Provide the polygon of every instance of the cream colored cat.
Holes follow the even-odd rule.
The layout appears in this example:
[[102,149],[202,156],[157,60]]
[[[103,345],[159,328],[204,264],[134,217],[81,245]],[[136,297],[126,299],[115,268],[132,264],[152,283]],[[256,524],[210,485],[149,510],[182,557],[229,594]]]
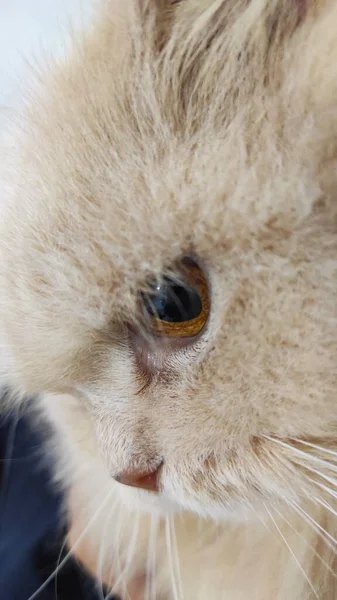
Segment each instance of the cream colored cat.
[[76,41],[67,61],[40,76],[40,90],[13,133],[15,148],[4,151],[1,197],[0,252],[0,327],[4,358],[4,380],[17,392],[39,394],[39,405],[56,430],[52,448],[58,461],[57,477],[65,487],[72,521],[70,540],[74,552],[104,581],[125,597],[150,600],[297,600],[337,598],[337,242],[337,2],[325,0],[198,0],[164,1],[110,0],[98,3],[97,16],[89,31]]

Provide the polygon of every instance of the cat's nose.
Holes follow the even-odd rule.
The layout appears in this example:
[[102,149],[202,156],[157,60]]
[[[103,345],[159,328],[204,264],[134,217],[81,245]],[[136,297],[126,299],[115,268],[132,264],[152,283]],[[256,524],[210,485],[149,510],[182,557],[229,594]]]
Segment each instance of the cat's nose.
[[162,464],[161,462],[160,464],[155,470],[146,472],[142,471],[125,471],[120,473],[113,478],[120,483],[129,486],[153,492],[158,493],[159,489],[159,480]]

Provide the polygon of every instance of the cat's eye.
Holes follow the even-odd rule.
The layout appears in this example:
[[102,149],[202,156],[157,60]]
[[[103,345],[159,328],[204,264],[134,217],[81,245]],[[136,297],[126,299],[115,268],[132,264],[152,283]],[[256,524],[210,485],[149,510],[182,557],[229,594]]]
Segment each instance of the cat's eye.
[[143,310],[147,324],[153,334],[159,336],[173,338],[187,338],[194,337],[200,333],[205,326],[209,313],[210,306],[208,284],[202,269],[192,260],[185,259],[179,267],[179,277],[165,277],[158,283],[153,285],[148,294],[142,296]]

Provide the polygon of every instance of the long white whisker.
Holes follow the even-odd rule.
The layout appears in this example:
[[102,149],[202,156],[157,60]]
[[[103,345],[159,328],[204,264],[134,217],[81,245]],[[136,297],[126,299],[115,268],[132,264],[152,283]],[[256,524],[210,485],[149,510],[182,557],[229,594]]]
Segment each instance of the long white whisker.
[[174,552],[173,553],[174,565],[177,578],[178,582],[178,590],[179,596],[182,600],[184,598],[182,582],[181,575],[180,562],[178,553],[178,549],[175,528],[174,517],[169,517],[170,521],[171,533],[171,537],[173,544],[173,548]]
[[94,514],[85,528],[77,539],[72,548],[58,566],[53,572],[45,581],[27,600],[33,600],[44,590],[57,574],[70,559],[74,550],[79,544],[85,536],[108,501],[111,497],[113,490],[110,490],[101,504]]
[[299,561],[294,552],[287,541],[280,529],[271,513],[265,504],[264,503],[265,508],[277,530],[282,538],[284,543],[292,556],[303,576],[305,578],[313,592],[316,598],[319,600],[319,597],[313,585],[305,571],[301,565]]
[[61,559],[61,557],[67,542],[67,538],[65,535],[65,538],[61,546],[60,552],[59,552],[56,566],[55,583],[55,600],[59,599],[58,598],[58,580],[59,566]]
[[337,517],[337,512],[326,502],[321,498],[317,497],[312,498],[318,503],[325,508],[332,514]]
[[[290,502],[290,504],[302,517],[308,524],[310,523],[314,529],[320,536],[328,546],[331,549],[336,553],[337,546],[337,542],[333,536],[332,536],[318,523],[305,511],[295,502]],[[332,544],[328,542],[331,540]]]
[[146,574],[145,592],[144,595],[146,600],[155,600],[156,596],[156,578],[155,574],[156,566],[156,553],[157,541],[158,519],[158,515],[151,515],[149,536],[148,551]]
[[[302,466],[309,471],[316,474],[323,479],[328,482],[337,487],[337,480],[335,480],[331,478],[327,475],[307,465],[302,465],[301,463],[301,467]],[[308,479],[315,482],[315,481],[310,478]]]
[[165,529],[166,545],[168,554],[169,568],[172,576],[171,581],[173,596],[174,600],[179,600],[179,598],[174,570],[173,564],[172,549],[171,533],[170,528],[169,518],[167,516],[165,519]]
[[[121,533],[122,519],[118,518],[120,513],[121,507],[120,503],[121,502],[117,501],[114,506],[110,514],[114,514],[114,522],[119,524],[119,527],[117,528],[114,527],[114,548],[118,548],[116,557],[114,561],[111,561],[109,572],[109,574],[107,577],[107,583],[111,586],[110,582],[111,582],[115,573],[116,569],[116,562],[118,563],[117,572],[121,573],[122,570],[120,562],[119,549],[120,531]],[[112,596],[113,592],[111,589],[105,600],[109,600]],[[118,510],[116,510],[116,505]]]
[[135,551],[138,538],[139,529],[140,514],[138,510],[135,516],[135,524],[132,536],[129,545],[128,552],[126,558],[125,564],[123,569],[116,581],[113,587],[113,591],[117,591],[119,586],[120,585],[126,583],[128,573],[130,569]]
[[263,437],[281,446],[286,448],[291,451],[296,455],[301,456],[307,459],[318,463],[327,467],[332,471],[337,471],[337,465],[333,465],[329,462],[319,458],[311,455],[294,447],[279,439],[264,435]]
[[[116,518],[117,527],[114,532],[114,534],[116,541],[116,545],[117,551],[115,559],[114,564],[111,565],[110,572],[110,580],[112,580],[112,573],[116,570],[119,575],[121,574],[123,569],[121,564],[120,547],[121,530],[122,530],[123,519],[121,518]],[[120,513],[120,506],[119,509],[118,516]],[[112,588],[111,593],[113,593],[113,589]]]
[[310,442],[295,438],[290,438],[294,441],[308,447],[321,451],[330,455],[333,455],[336,459],[337,462],[337,452],[334,451],[315,444]]
[[153,519],[153,515],[151,515],[150,524],[149,538],[147,550],[146,572],[145,584],[144,599],[145,600],[149,600],[150,596],[151,588],[150,582],[151,562],[151,549],[152,537]]
[[[283,519],[292,530],[297,535],[302,539],[305,544],[312,552],[321,562],[332,575],[337,579],[337,575],[328,563],[325,562],[321,556],[308,542],[304,535],[302,535],[280,511],[274,506],[273,508],[277,513],[280,517],[282,519]],[[295,509],[292,506],[293,510]],[[298,515],[297,511],[296,512]]]
[[331,496],[335,499],[337,499],[337,494],[331,490],[331,489],[323,484],[320,483],[311,478],[308,478],[309,480],[310,481],[316,485],[316,486],[325,491]]
[[115,512],[116,503],[114,503],[111,508],[108,515],[107,522],[105,522],[104,532],[103,536],[101,540],[97,563],[97,575],[99,586],[99,594],[102,600],[108,600],[110,594],[105,596],[103,588],[103,575],[104,553],[105,547],[108,534],[111,533],[109,527],[111,515]]
[[267,530],[267,531],[273,535],[275,535],[274,534],[266,521],[263,517],[263,516],[258,513],[251,502],[249,502],[249,507],[255,515],[259,521]]
[[156,600],[157,593],[156,592],[156,588],[157,572],[156,574],[157,566],[157,549],[158,539],[159,517],[155,515],[154,520],[154,524],[153,543],[152,554],[151,567],[150,565],[151,571],[151,600]]
[[[25,461],[29,461],[30,459],[34,457],[34,453],[30,454],[31,455],[26,456],[11,458],[4,458],[0,459],[0,464],[13,463]],[[39,456],[37,452],[36,454],[37,458]]]

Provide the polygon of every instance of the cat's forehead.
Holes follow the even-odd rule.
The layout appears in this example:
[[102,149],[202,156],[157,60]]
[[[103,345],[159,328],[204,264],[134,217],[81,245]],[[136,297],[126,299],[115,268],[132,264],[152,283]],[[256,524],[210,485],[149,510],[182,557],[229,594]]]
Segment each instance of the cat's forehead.
[[[222,256],[228,245],[237,244],[242,250],[264,230],[289,233],[309,214],[320,193],[320,182],[317,174],[328,130],[318,126],[313,108],[317,98],[324,102],[324,87],[310,96],[311,111],[302,110],[308,103],[308,80],[303,76],[294,89],[294,81],[300,71],[304,38],[301,32],[274,40],[265,37],[273,24],[281,27],[281,12],[241,5],[229,15],[225,3],[209,3],[213,10],[219,5],[218,20],[203,21],[202,3],[186,2],[186,16],[169,28],[171,37],[160,51],[154,47],[155,33],[152,26],[139,34],[131,28],[117,30],[113,14],[80,45],[66,65],[56,69],[40,102],[35,103],[30,115],[31,134],[21,150],[22,194],[28,201],[17,209],[27,211],[26,229],[31,227],[43,237],[43,250],[58,251],[60,261],[92,263],[92,272],[105,273],[109,264],[127,279],[133,274],[159,270],[191,248],[203,256]],[[319,58],[304,57],[303,66],[312,68],[317,80],[325,56],[323,51]]]
[[[304,4],[294,2],[277,10],[239,4],[233,11],[233,3],[207,3],[215,18],[203,20],[203,3],[182,1],[177,8],[182,11],[180,20],[167,25],[169,34],[166,49],[153,49],[156,32],[154,25],[138,34],[127,28],[120,34],[116,28],[113,2],[108,2],[109,18],[86,39],[68,63],[55,73],[42,103],[35,104],[31,121],[33,133],[27,147],[27,168],[32,189],[30,193],[41,197],[39,213],[45,212],[54,232],[82,243],[87,240],[88,250],[101,241],[118,249],[122,261],[127,261],[131,239],[133,261],[138,255],[140,264],[165,251],[168,260],[191,244],[212,252],[222,240],[245,239],[272,222],[287,230],[308,214],[320,191],[315,179],[319,153],[312,140],[317,135],[311,115],[303,117],[308,83],[303,77],[299,80],[294,105],[292,87],[300,62],[303,35],[290,28],[285,42],[286,25],[297,23],[299,10]],[[50,220],[51,212],[55,212],[55,220]],[[286,57],[287,47],[292,57]]]

